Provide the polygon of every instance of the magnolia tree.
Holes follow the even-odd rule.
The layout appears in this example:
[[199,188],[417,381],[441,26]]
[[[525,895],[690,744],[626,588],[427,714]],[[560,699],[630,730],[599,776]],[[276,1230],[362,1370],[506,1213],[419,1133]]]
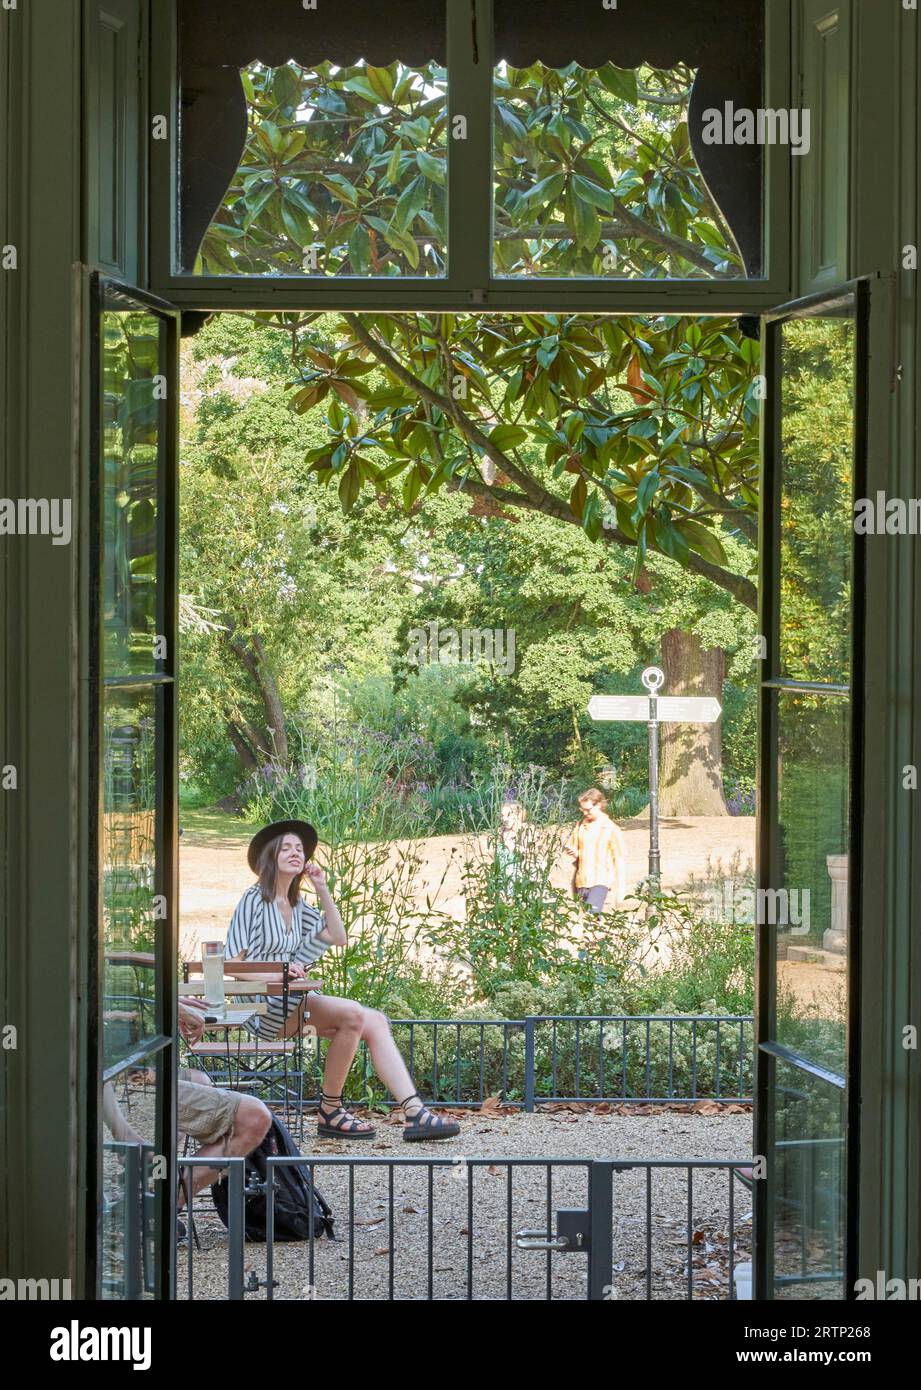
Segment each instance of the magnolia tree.
[[[449,263],[446,211],[448,136],[447,74],[434,63],[415,70],[402,64],[304,67],[291,63],[273,69],[253,63],[241,75],[249,118],[242,160],[203,241],[195,269],[208,273],[309,274],[368,277],[443,276]],[[688,68],[623,70],[614,66],[516,69],[500,63],[494,78],[494,269],[498,275],[734,278],[744,274],[740,249],[700,175],[688,137],[687,110],[694,73]]]
[[[273,322],[289,331],[299,374],[290,399],[295,412],[326,411],[327,437],[305,454],[306,468],[335,490],[346,513],[366,490],[384,501],[395,497],[410,514],[440,489],[467,494],[480,515],[535,513],[580,530],[598,546],[617,546],[632,557],[632,582],[642,591],[648,584],[647,558],[659,554],[714,585],[751,612],[755,611],[759,391],[758,346],[735,326],[716,320],[591,318],[575,315],[406,315],[342,315],[316,332],[308,317],[274,315]],[[719,778],[719,732],[714,727],[669,730],[664,765],[677,771],[665,784],[666,814],[717,814],[725,810]],[[705,649],[693,634],[675,627],[663,638],[661,654],[669,691],[719,694],[725,667],[720,648]]]
[[[759,344],[735,321],[668,316],[637,318],[550,314],[399,313],[327,316],[275,313],[259,317],[290,335],[295,412],[326,411],[327,437],[306,453],[306,465],[351,510],[364,490],[416,512],[439,489],[466,493],[481,515],[537,513],[631,555],[633,583],[643,590],[648,555],[661,555],[756,611]],[[447,114],[444,72],[391,67],[338,69],[324,63],[312,69],[251,67],[244,75],[251,124],[242,164],[202,245],[199,268],[221,272],[372,275],[443,274],[446,262],[445,201]],[[738,247],[699,175],[688,140],[686,114],[692,72],[565,68],[498,69],[495,129],[495,270],[510,275],[734,276],[742,273]],[[670,813],[723,813],[718,728],[668,731],[664,765],[705,772],[666,778],[664,806]],[[669,691],[720,694],[723,654],[676,627],[662,642]],[[668,741],[682,740],[680,758]]]

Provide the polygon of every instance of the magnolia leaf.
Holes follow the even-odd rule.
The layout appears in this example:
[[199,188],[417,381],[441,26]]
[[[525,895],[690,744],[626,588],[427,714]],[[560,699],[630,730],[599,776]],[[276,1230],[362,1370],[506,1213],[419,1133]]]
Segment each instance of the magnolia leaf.
[[529,436],[527,431],[519,426],[506,424],[497,426],[489,435],[490,442],[499,450],[503,452],[519,447],[526,442]]

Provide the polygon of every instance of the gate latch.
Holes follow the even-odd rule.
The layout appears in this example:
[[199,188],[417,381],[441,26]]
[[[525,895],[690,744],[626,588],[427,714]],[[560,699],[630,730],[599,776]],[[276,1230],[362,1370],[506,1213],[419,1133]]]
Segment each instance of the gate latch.
[[590,1248],[590,1230],[589,1211],[585,1209],[560,1209],[556,1215],[557,1233],[528,1229],[517,1232],[515,1239],[517,1248],[525,1250],[550,1250],[565,1253],[587,1252]]

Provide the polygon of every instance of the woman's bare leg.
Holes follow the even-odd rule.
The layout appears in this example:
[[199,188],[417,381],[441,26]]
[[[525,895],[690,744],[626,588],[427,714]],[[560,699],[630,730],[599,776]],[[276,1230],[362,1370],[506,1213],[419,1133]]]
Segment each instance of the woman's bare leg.
[[405,1124],[404,1137],[436,1139],[451,1138],[459,1132],[459,1124],[429,1110],[415,1092],[410,1074],[393,1038],[389,1021],[382,1012],[365,1008],[362,1039],[366,1041],[376,1073],[388,1087],[403,1111]]
[[374,1126],[349,1114],[342,1106],[342,1090],[361,1039],[364,1009],[353,1001],[314,994],[310,1002],[310,1017],[302,1027],[312,1036],[319,1036],[329,1040],[325,1063],[321,1105],[318,1114],[318,1128],[325,1136],[333,1132],[345,1138],[372,1138],[375,1132]]
[[388,1018],[378,1010],[364,1008],[353,1001],[316,995],[311,998],[309,1023],[320,1037],[330,1038],[324,1073],[323,1094],[331,1103],[341,1098],[342,1089],[360,1041],[366,1041],[375,1071],[402,1108],[408,1126],[420,1118],[435,1139],[457,1133],[457,1126],[430,1113],[415,1093],[411,1076],[393,1038]]
[[388,1088],[397,1102],[407,1101],[404,1112],[411,1116],[421,1108],[422,1103],[414,1094],[414,1086],[408,1070],[394,1040],[387,1017],[378,1010],[363,1009],[364,1018],[360,1038],[366,1042],[376,1073]]
[[315,1030],[318,1036],[330,1039],[324,1069],[324,1091],[331,1095],[341,1095],[343,1086],[355,1056],[361,1038],[365,1012],[361,1006],[353,1001],[325,996],[316,995],[311,998],[309,1009],[311,1015],[304,1026]]

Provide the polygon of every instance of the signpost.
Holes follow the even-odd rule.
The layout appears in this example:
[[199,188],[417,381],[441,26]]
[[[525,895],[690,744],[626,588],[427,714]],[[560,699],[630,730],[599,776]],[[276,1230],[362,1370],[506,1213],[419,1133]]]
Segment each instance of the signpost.
[[650,837],[649,860],[649,879],[658,884],[661,874],[658,828],[658,801],[659,723],[713,723],[721,716],[721,707],[718,700],[712,697],[674,697],[657,695],[665,680],[664,671],[654,666],[643,671],[641,679],[648,693],[634,696],[593,696],[587,710],[593,720],[608,722],[647,722],[649,734]]

